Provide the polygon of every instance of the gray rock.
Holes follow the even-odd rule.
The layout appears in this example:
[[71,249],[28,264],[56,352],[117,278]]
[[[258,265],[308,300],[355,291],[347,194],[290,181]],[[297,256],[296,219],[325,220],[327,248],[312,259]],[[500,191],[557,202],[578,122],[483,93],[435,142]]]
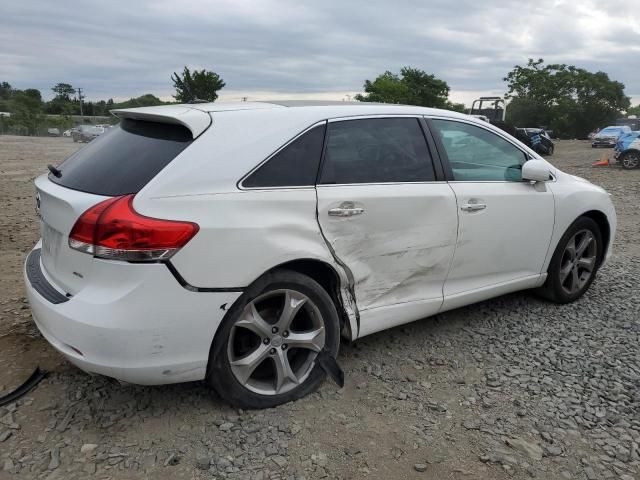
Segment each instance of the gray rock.
[[195,464],[198,469],[202,470],[206,470],[210,469],[211,461],[207,454],[206,456],[205,454],[201,454],[197,456],[196,457]]
[[426,471],[428,467],[427,464],[423,463],[418,463],[413,466],[414,470],[418,472],[424,472]]
[[539,444],[533,441],[529,441],[524,439],[520,437],[514,438],[508,438],[506,441],[507,445],[523,453],[533,460],[541,460],[543,456],[543,451]]
[[7,459],[5,461],[4,460],[3,471],[11,472],[15,468],[14,463],[11,459]]
[[224,432],[229,431],[233,428],[234,424],[230,422],[226,422],[219,426],[219,429]]
[[53,470],[57,469],[60,465],[60,452],[59,448],[55,447],[54,448],[50,450],[50,461],[48,467],[49,470]]
[[83,444],[80,450],[81,453],[85,454],[89,454],[93,452],[97,449],[98,445],[96,444]]
[[591,467],[585,467],[584,471],[586,476],[588,480],[599,480],[599,477]]

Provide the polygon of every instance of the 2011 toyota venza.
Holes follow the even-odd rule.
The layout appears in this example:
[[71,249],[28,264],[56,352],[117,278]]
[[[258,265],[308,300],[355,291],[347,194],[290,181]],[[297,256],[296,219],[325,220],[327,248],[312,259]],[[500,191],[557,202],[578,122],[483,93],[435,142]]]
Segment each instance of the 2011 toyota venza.
[[337,356],[341,336],[351,340],[417,319],[518,290],[535,289],[551,301],[566,304],[582,296],[609,254],[616,227],[615,212],[607,192],[583,179],[561,172],[515,139],[487,123],[462,114],[410,106],[339,103],[256,103],[200,104],[117,110],[120,124],[35,180],[43,236],[25,261],[25,280],[34,320],[47,341],[82,370],[137,384],[162,384],[206,379],[225,400],[242,407],[269,407],[301,397],[316,389],[325,376],[320,359]]

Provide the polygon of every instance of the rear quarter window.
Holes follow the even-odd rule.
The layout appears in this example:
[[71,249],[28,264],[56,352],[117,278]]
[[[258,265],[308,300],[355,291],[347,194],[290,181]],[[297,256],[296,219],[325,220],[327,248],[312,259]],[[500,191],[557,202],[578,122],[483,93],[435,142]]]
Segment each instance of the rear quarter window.
[[292,141],[270,158],[243,181],[241,186],[249,188],[292,187],[311,186],[315,185],[318,170],[322,152],[326,124],[322,124],[307,131]]
[[67,159],[58,167],[62,174],[59,178],[49,174],[50,181],[68,188],[94,194],[108,196],[117,196],[139,192],[143,187],[177,156],[193,142],[192,134],[185,126],[128,119],[123,119],[120,124],[101,135]]

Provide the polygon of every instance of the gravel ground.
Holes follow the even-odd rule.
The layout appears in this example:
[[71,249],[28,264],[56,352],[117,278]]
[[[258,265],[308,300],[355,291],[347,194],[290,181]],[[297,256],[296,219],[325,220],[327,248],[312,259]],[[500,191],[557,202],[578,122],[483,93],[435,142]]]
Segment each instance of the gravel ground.
[[610,150],[592,150],[587,142],[559,141],[552,161],[565,171],[587,178],[612,192],[620,223],[613,259],[601,272],[585,298],[565,307],[546,303],[523,291],[374,335],[342,348],[340,362],[346,373],[346,386],[339,390],[327,381],[315,395],[275,409],[248,412],[231,409],[200,383],[159,387],[122,386],[105,378],[88,376],[65,362],[38,334],[31,322],[22,287],[21,266],[25,255],[38,238],[32,179],[50,163],[58,163],[78,147],[67,138],[0,137],[0,194],[2,209],[0,236],[0,395],[21,383],[38,363],[52,373],[37,389],[16,403],[0,409],[0,478],[78,479],[90,476],[102,479],[168,478],[289,479],[343,478],[488,479],[639,479],[640,473],[640,302],[636,294],[640,278],[640,171],[627,172],[617,168],[591,168],[591,163]]

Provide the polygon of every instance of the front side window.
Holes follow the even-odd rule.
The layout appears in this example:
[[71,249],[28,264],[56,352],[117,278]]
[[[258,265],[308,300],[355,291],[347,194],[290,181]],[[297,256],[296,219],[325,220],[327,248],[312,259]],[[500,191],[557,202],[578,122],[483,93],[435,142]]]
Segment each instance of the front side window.
[[431,158],[418,118],[376,118],[332,122],[328,126],[325,157],[320,182],[322,184],[338,184],[434,181],[435,177]]
[[314,186],[322,153],[325,128],[324,124],[308,131],[294,140],[277,153],[243,181],[242,186],[249,188],[285,187],[306,186]]
[[432,123],[435,128],[435,134],[439,135],[445,150],[446,155],[453,172],[453,178],[457,181],[512,181],[516,182],[522,180],[521,172],[522,166],[527,159],[525,153],[509,142],[497,135],[485,129],[470,124],[447,120],[433,120]]

